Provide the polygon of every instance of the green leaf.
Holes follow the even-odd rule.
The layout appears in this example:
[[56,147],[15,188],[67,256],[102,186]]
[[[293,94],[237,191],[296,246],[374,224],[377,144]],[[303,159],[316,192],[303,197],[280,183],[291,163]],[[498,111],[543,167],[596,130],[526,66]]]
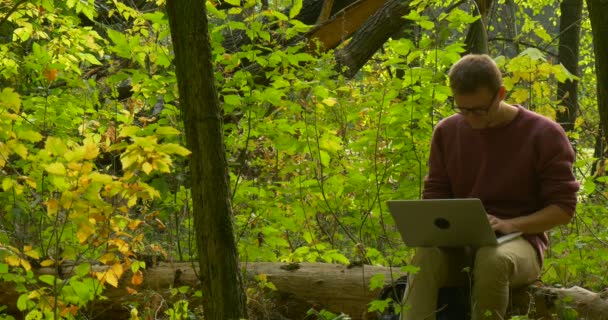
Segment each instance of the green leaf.
[[11,178],[5,177],[2,181],[2,188],[5,192],[10,190],[13,186],[14,182]]
[[41,275],[39,278],[40,281],[49,285],[53,286],[55,283],[55,276],[51,275]]
[[27,293],[23,293],[25,294],[20,295],[17,302],[17,306],[20,311],[25,311],[28,307],[28,300],[29,302],[28,296],[29,294]]
[[114,42],[115,46],[111,48],[118,56],[125,58],[131,58],[131,50],[130,45],[126,38],[125,34],[111,29],[107,29],[108,37]]
[[386,276],[383,274],[375,274],[370,278],[369,289],[372,290],[384,287],[384,286],[386,282]]
[[9,272],[9,268],[8,264],[0,263],[0,274],[5,274]]
[[435,26],[435,24],[431,21],[426,20],[423,20],[419,21],[419,25],[424,29],[427,30],[432,30]]
[[316,86],[313,90],[313,92],[320,100],[325,99],[329,97],[329,91],[326,87],[322,86]]
[[97,172],[94,172],[89,175],[89,177],[92,182],[98,182],[104,184],[110,184],[113,180],[112,176],[105,174],[101,174]]
[[162,127],[158,127],[155,131],[156,134],[161,135],[179,135],[181,132],[178,130],[172,127],[166,126],[160,126]]
[[167,24],[168,22],[164,13],[160,11],[157,11],[153,13],[146,13],[142,15],[143,18],[154,23],[163,24]]
[[368,311],[371,312],[377,311],[382,313],[387,308],[392,301],[391,297],[387,299],[383,300],[373,300],[369,305]]
[[64,176],[66,174],[66,170],[63,164],[58,162],[54,162],[56,163],[52,163],[46,166],[45,169],[48,173],[60,176]]
[[583,187],[586,194],[591,194],[595,192],[596,190],[596,185],[593,181],[592,179],[588,179],[583,183]]
[[90,263],[80,263],[76,268],[76,274],[81,277],[88,275],[91,269],[91,267]]
[[240,97],[237,95],[225,95],[223,98],[225,103],[229,105],[233,105],[236,106],[240,105],[240,101],[241,101]]
[[330,156],[328,152],[324,150],[322,150],[319,152],[320,156],[320,160],[322,165],[326,167],[328,167],[330,162],[331,157]]
[[102,65],[102,64],[96,57],[89,53],[83,53],[85,54],[80,54],[80,56],[83,60],[87,61],[93,65]]
[[225,2],[234,6],[240,6],[240,0],[224,0]]
[[137,135],[137,133],[141,131],[141,128],[140,128],[136,126],[124,126],[120,131],[119,137],[132,137]]
[[307,231],[306,230],[303,234],[303,237],[306,242],[310,244],[311,243],[313,242],[313,234],[311,232]]
[[25,140],[31,142],[36,142],[40,141],[43,137],[41,134],[35,131],[29,130],[25,130],[23,131],[19,131],[18,130],[17,135],[21,140]]
[[62,156],[67,152],[67,148],[65,144],[58,138],[54,137],[48,137],[45,144],[45,148],[46,150],[54,155],[58,156]]
[[350,263],[349,259],[347,257],[340,253],[336,251],[329,254],[329,258],[330,256],[332,260],[332,262],[336,262],[347,265],[348,264]]
[[303,2],[302,0],[294,0],[294,3],[289,12],[289,17],[292,19],[297,16],[300,12],[302,8]]
[[521,56],[527,56],[534,60],[541,61],[546,61],[545,55],[538,49],[534,48],[527,48],[518,55]]
[[181,156],[188,156],[191,152],[187,149],[177,144],[171,143],[166,143],[168,144],[163,144],[160,148],[160,150],[166,153],[171,154],[177,154]]

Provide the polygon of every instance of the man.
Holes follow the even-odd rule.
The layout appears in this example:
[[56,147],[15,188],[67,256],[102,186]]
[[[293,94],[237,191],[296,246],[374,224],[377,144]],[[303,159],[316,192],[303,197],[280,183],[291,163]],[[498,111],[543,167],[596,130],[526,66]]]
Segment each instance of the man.
[[501,71],[488,55],[467,55],[454,64],[448,73],[456,114],[441,121],[434,130],[429,159],[429,171],[425,180],[423,197],[427,199],[440,198],[480,198],[487,212],[490,224],[495,232],[502,234],[523,231],[523,236],[497,246],[481,247],[469,256],[474,260],[471,272],[463,272],[463,268],[470,266],[465,249],[417,248],[412,264],[420,267],[419,273],[410,276],[404,302],[412,308],[404,312],[403,320],[435,319],[439,287],[472,284],[471,307],[472,319],[504,319],[507,308],[510,288],[529,284],[539,277],[548,240],[545,231],[569,222],[574,215],[578,185],[572,171],[574,152],[562,128],[551,120],[521,107],[504,102],[506,90],[502,83]]

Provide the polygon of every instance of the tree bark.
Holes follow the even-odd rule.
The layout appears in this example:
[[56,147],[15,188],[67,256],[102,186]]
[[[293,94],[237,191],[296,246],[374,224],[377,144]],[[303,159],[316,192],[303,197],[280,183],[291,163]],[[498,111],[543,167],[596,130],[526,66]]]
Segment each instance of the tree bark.
[[325,0],[323,4],[322,9],[317,20],[316,24],[320,24],[327,20],[330,17],[332,8],[333,6],[334,0]]
[[246,309],[246,299],[238,266],[238,253],[233,232],[232,214],[230,202],[230,195],[223,139],[222,118],[214,78],[214,69],[211,62],[211,49],[208,33],[208,23],[205,1],[191,0],[170,0],[166,2],[175,56],[176,73],[184,121],[187,144],[191,152],[190,167],[194,222],[197,242],[205,319],[222,320],[247,318]]
[[336,47],[346,39],[350,38],[356,31],[357,33],[365,22],[381,8],[386,6],[387,2],[376,0],[359,0],[344,9],[333,17],[309,32],[306,37],[314,50],[315,46],[313,42],[309,40],[318,40],[323,50],[330,50]]
[[492,0],[476,0],[476,13],[481,17],[471,25],[468,32],[465,40],[466,48],[467,48],[466,53],[481,54],[489,54],[487,29],[488,15],[492,5]]
[[[407,22],[401,17],[408,12],[409,0],[404,3],[394,0],[383,2],[376,0],[359,0],[301,37],[309,42],[308,49],[313,52],[316,48],[322,51],[333,49],[345,40],[353,36],[349,44],[343,48],[335,52],[335,56],[338,63],[337,69],[348,77],[352,77],[386,41],[392,35],[401,29]],[[258,64],[252,64],[245,69],[252,74],[257,84],[264,84],[268,81],[264,76],[263,68]],[[319,48],[312,40],[318,40]],[[346,66],[343,73],[341,68]]]
[[[601,135],[604,142],[603,145],[608,141],[608,13],[608,2],[604,0],[586,0],[589,12],[589,16],[591,23],[593,39],[593,44],[595,56],[595,64],[597,79],[596,83],[597,87],[598,107],[600,118]],[[603,155],[607,150],[602,150]]]
[[[560,32],[558,54],[559,61],[569,72],[578,77],[580,74],[578,67],[581,23],[583,2],[582,0],[562,0],[560,7],[561,11],[560,24]],[[557,113],[557,120],[567,132],[573,130],[578,110],[578,80],[567,80],[563,83],[558,83],[558,97],[561,101],[560,108]]]
[[365,23],[356,31],[351,40],[346,46],[335,53],[338,70],[342,71],[345,77],[352,78],[360,69],[382,46],[390,37],[399,32],[405,27],[411,26],[411,22],[401,18],[405,15],[407,15],[410,9],[409,5],[410,1],[389,0],[381,8],[365,21]]
[[[293,18],[309,25],[315,25],[319,19],[325,3],[324,0],[304,0],[301,11]],[[224,33],[225,38],[223,45],[227,52],[239,52],[243,46],[252,43],[245,30],[231,30],[227,29]],[[358,0],[333,0],[331,8],[327,13],[329,18],[355,2]],[[234,20],[243,22],[245,18],[245,14],[244,12],[239,15],[233,16]],[[226,9],[234,6],[223,1],[221,8]],[[285,10],[284,14],[288,14],[290,10]],[[275,28],[275,24],[270,28]],[[328,19],[323,19],[324,21]]]

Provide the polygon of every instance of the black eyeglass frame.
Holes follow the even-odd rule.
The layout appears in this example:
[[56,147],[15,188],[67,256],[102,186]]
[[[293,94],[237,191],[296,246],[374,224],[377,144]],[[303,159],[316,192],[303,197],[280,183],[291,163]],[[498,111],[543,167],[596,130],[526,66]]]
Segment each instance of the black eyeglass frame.
[[467,107],[459,107],[455,105],[455,101],[452,97],[451,102],[451,106],[454,111],[459,114],[463,115],[472,114],[480,116],[484,116],[488,114],[489,113],[489,109],[493,106],[500,90],[499,88],[494,94],[490,103],[487,107],[471,107],[473,108]]

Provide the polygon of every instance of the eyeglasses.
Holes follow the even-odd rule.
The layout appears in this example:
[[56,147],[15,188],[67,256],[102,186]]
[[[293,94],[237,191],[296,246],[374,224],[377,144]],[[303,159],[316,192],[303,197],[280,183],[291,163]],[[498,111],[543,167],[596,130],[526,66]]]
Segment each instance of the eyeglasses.
[[460,107],[455,105],[455,102],[453,98],[449,100],[451,100],[452,108],[456,113],[464,115],[468,115],[470,114],[480,116],[484,116],[488,114],[489,110],[495,102],[496,99],[498,95],[499,90],[497,90],[493,96],[493,97],[489,105],[485,107]]

